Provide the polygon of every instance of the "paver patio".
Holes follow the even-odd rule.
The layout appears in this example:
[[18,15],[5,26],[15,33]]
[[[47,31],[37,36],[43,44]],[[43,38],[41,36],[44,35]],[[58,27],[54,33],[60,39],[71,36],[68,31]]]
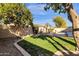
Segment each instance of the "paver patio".
[[1,38],[3,39],[0,38],[0,56],[22,56],[22,54],[17,50],[19,49],[16,49],[15,45],[14,47],[14,42],[15,42],[20,39],[14,38],[3,38],[5,39]]

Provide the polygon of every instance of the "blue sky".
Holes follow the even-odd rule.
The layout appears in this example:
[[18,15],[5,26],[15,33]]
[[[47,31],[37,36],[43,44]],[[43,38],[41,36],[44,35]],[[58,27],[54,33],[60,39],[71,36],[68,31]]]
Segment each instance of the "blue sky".
[[[64,18],[67,23],[68,26],[72,26],[71,22],[68,20],[67,15],[68,14],[60,14],[56,13],[52,10],[45,11],[44,8],[45,4],[33,3],[27,3],[26,6],[31,12],[33,16],[34,20],[33,18],[33,23],[36,24],[44,24],[48,23],[53,26],[55,26],[54,21],[53,23],[53,18],[57,16],[60,16]],[[78,3],[74,3],[76,4],[73,4],[74,8],[79,15],[79,4]]]

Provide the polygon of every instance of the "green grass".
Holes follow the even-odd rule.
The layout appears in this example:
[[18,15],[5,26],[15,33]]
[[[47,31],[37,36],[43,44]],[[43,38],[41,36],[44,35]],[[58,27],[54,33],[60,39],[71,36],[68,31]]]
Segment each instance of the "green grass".
[[40,54],[47,55],[52,55],[57,51],[67,50],[68,52],[73,51],[75,51],[76,44],[74,39],[73,38],[63,37],[53,37],[41,35],[39,36],[34,36],[24,37],[24,41],[23,39],[21,42],[17,43],[21,46],[32,55],[36,55]]

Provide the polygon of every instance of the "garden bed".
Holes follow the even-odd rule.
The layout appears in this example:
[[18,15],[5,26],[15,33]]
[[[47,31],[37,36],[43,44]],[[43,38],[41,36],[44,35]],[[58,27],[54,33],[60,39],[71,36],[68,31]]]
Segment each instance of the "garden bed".
[[39,35],[41,36],[30,36],[26,37],[28,36],[24,37],[25,38],[21,41],[17,43],[31,55],[34,56],[50,56],[54,55],[57,51],[61,51],[62,52],[64,50],[69,51],[67,52],[75,51],[76,45],[75,40],[71,38],[65,37],[54,37]]

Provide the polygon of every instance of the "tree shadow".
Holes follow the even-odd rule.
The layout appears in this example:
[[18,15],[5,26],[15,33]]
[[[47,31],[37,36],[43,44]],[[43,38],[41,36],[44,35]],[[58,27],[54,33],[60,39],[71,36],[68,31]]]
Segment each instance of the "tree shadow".
[[[76,54],[75,54],[70,51],[65,47],[61,44],[55,40],[50,36],[47,36],[54,41],[65,50],[69,53],[68,54],[60,49],[54,44],[49,40],[46,41],[50,42],[58,51],[62,52],[65,56],[67,56],[71,55],[76,56]],[[72,45],[76,46],[76,44],[72,42],[68,41],[65,39],[63,40],[65,41]],[[61,38],[61,37],[60,36],[60,38]]]
[[[57,41],[53,39],[52,36],[49,36],[49,35],[41,35],[41,36],[37,36],[32,38],[39,38],[43,40],[47,40],[48,42],[51,43],[57,50],[60,51],[62,54],[66,56],[73,55],[73,56],[77,56],[70,51],[70,50],[69,50]],[[59,38],[60,40],[64,41],[74,46],[76,46],[76,44],[63,38],[60,37],[56,37]],[[48,38],[52,39],[52,41],[54,41],[58,45],[64,49],[62,50],[54,44],[54,43],[49,40],[48,40]],[[68,53],[65,52],[66,50]],[[64,52],[63,50],[65,50]],[[49,37],[47,38],[47,37]]]
[[48,43],[49,41],[56,49],[62,53],[62,54],[67,55],[65,52],[60,49],[54,44],[50,41],[48,39]]
[[17,43],[23,48],[32,56],[52,56],[54,53],[46,49],[34,44],[24,40],[22,40],[22,41]]
[[40,35],[38,36],[32,36],[30,37],[37,39],[35,38],[39,38],[43,40],[47,40],[47,38],[45,38],[49,35]]
[[76,46],[76,43],[74,43],[65,39],[61,37],[55,37],[58,38],[61,40],[71,44],[71,45]]
[[[65,50],[66,50],[70,53],[73,53],[71,52],[66,48],[60,44],[60,43],[56,41],[50,36],[47,36],[60,46]],[[53,43],[49,40],[46,40],[53,45],[57,50],[61,52],[65,55],[69,55],[67,54],[59,48]]]

